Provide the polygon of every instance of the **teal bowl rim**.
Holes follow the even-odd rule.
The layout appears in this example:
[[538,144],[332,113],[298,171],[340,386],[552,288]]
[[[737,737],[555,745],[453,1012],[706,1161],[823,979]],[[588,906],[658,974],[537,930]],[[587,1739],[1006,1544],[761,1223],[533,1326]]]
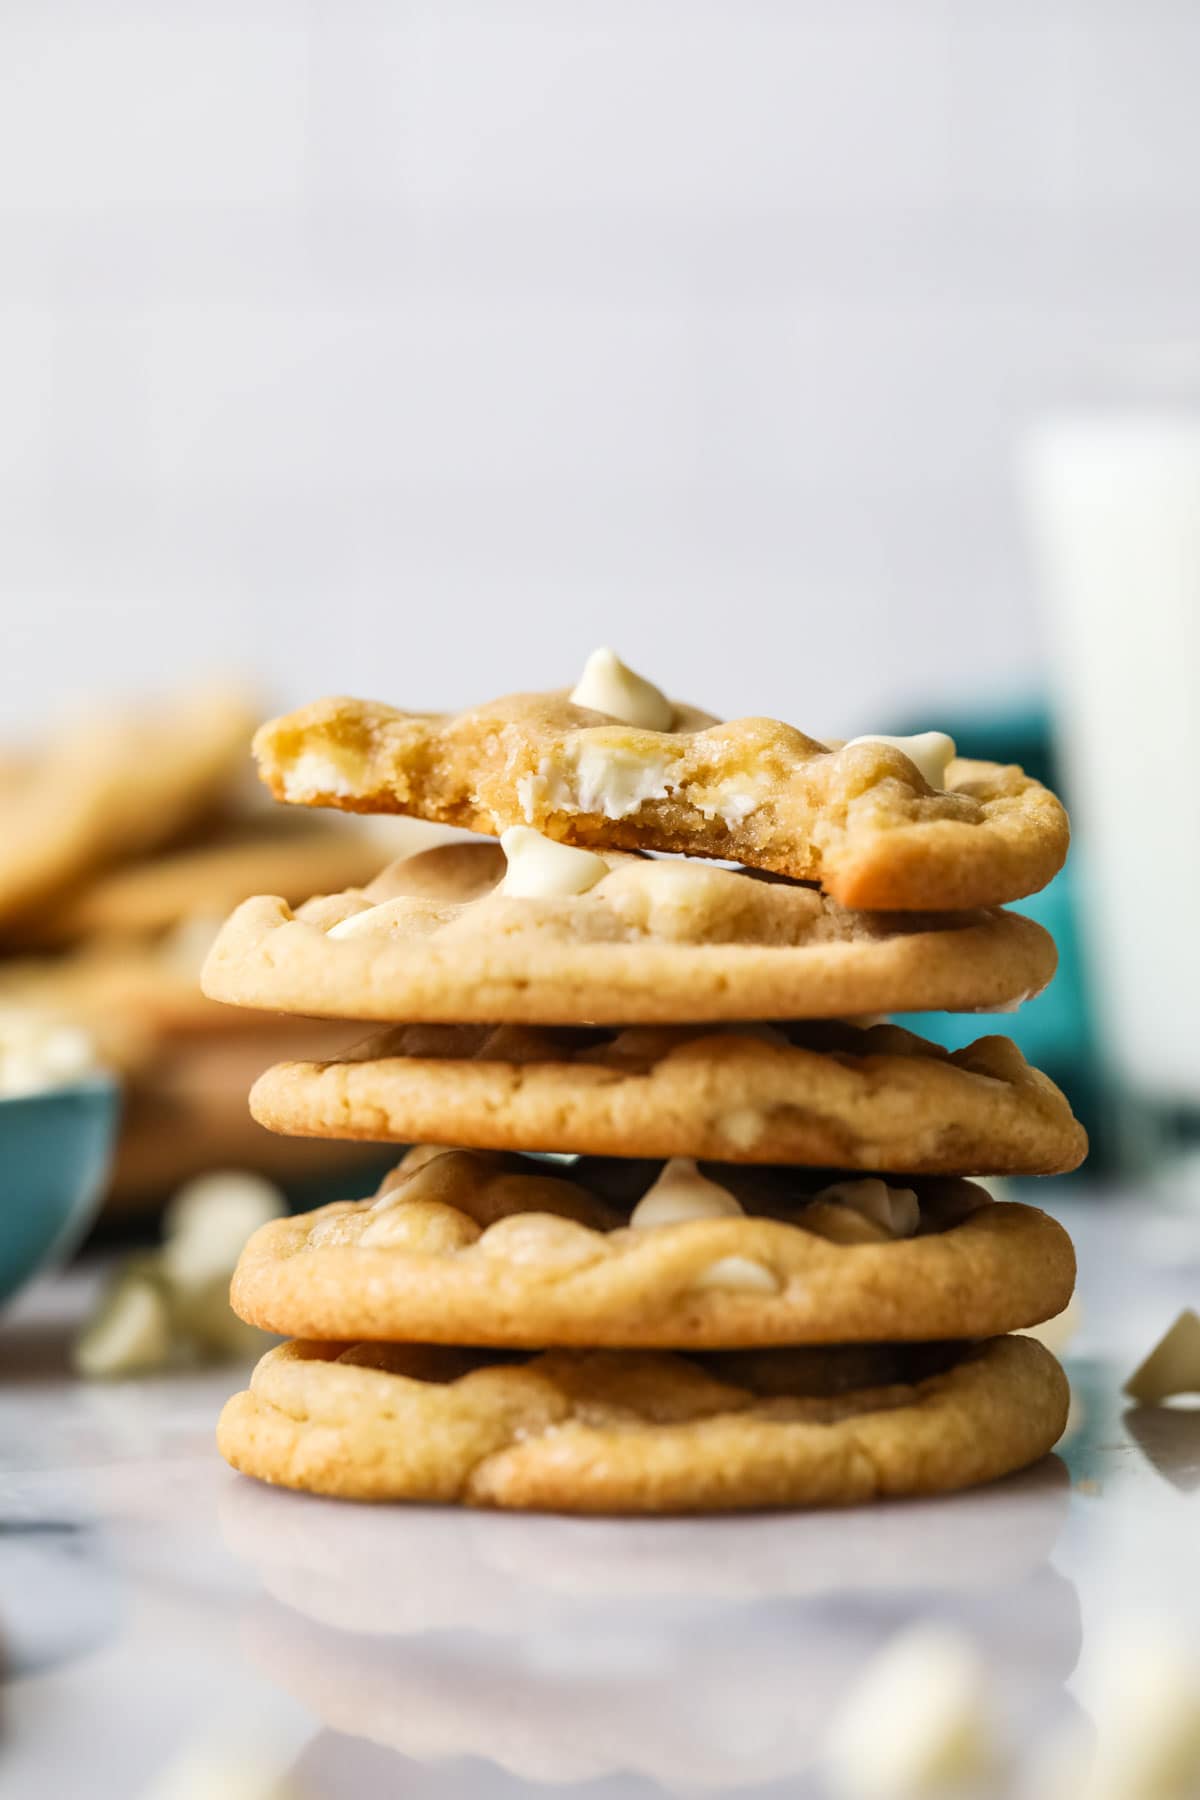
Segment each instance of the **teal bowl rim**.
[[[118,1138],[123,1084],[114,1072],[101,1069],[68,1082],[23,1093],[0,1096],[0,1126],[11,1113],[13,1129],[20,1129],[16,1119],[44,1110],[52,1112],[67,1103],[82,1102],[92,1119],[87,1131],[104,1133],[103,1154],[96,1170],[90,1191],[83,1189],[24,1273],[0,1282],[0,1313],[5,1313],[35,1279],[61,1266],[74,1253],[99,1215],[107,1190]],[[0,1268],[6,1259],[0,1255]]]

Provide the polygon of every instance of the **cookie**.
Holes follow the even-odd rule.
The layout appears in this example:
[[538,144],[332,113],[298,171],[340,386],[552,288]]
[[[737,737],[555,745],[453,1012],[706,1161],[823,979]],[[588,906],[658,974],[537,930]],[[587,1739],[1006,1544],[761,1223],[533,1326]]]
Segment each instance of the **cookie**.
[[398,1027],[333,1062],[284,1063],[266,1071],[251,1090],[251,1110],[260,1123],[282,1133],[634,1157],[696,1156],[709,1159],[938,1174],[1050,1174],[1075,1168],[1084,1157],[1087,1139],[1061,1092],[1004,1037],[985,1037],[953,1053],[894,1025],[861,1027],[830,1020],[783,1026],[657,1026],[596,1030],[451,1025]]
[[228,1003],[321,1016],[378,1020],[647,1023],[758,1017],[826,1017],[890,1011],[1008,1009],[1041,990],[1055,971],[1055,950],[1050,936],[1032,921],[1000,911],[898,916],[851,912],[807,886],[702,864],[610,854],[603,859],[607,872],[585,892],[537,897],[507,892],[504,853],[493,843],[441,846],[396,862],[368,887],[291,908],[279,897],[245,901],[221,931],[202,975],[206,993]]
[[103,717],[78,725],[14,773],[11,766],[0,781],[0,922],[21,918],[96,869],[169,842],[186,832],[215,808],[246,759],[254,718],[245,696],[229,688],[204,688],[180,695],[168,706]]
[[[849,1385],[838,1354],[721,1358],[713,1365],[683,1356],[560,1352],[500,1363],[459,1351],[390,1345],[290,1343],[266,1353],[249,1388],[226,1403],[218,1428],[218,1447],[234,1468],[268,1482],[346,1498],[435,1502],[579,1513],[671,1513],[855,1504],[879,1498],[947,1492],[985,1482],[1035,1461],[1053,1446],[1065,1425],[1069,1388],[1054,1358],[1031,1339],[1001,1338],[962,1351],[929,1345],[875,1353],[866,1385]],[[850,1353],[851,1383],[860,1376],[856,1353]]]
[[264,1226],[247,1242],[234,1276],[230,1299],[240,1317],[280,1335],[350,1341],[365,1339],[504,1347],[719,1348],[980,1337],[1020,1329],[1061,1312],[1074,1288],[1074,1253],[1062,1227],[1035,1208],[993,1201],[971,1183],[926,1181],[914,1188],[793,1169],[763,1170],[727,1165],[648,1165],[624,1160],[578,1163],[568,1171],[529,1159],[425,1148],[411,1151],[373,1200],[340,1203]]
[[514,695],[456,715],[407,713],[380,703],[343,698],[326,699],[262,726],[254,742],[261,776],[278,799],[353,811],[407,813],[491,834],[522,824],[561,840],[602,850],[642,849],[729,860],[820,884],[824,891],[852,909],[929,911],[994,906],[1041,889],[1062,866],[1070,837],[1065,811],[1053,794],[1016,768],[958,759],[949,765],[946,789],[934,791],[906,751],[875,738],[833,749],[786,724],[762,717],[719,723],[692,708],[670,705],[671,730],[648,729],[580,705],[564,692]]
[[385,857],[377,838],[370,831],[337,821],[331,824],[281,809],[258,819],[232,822],[207,840],[106,871],[27,921],[20,942],[53,948],[95,938],[153,937],[195,917],[220,919],[251,894],[268,892],[295,903],[371,881]]

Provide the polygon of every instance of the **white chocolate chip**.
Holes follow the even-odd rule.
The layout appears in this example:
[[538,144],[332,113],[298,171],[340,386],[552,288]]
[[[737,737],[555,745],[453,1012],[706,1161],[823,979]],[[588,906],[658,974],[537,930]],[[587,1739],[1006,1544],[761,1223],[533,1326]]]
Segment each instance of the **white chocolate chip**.
[[564,1272],[596,1262],[606,1252],[598,1233],[578,1223],[552,1214],[528,1213],[509,1215],[498,1220],[484,1231],[476,1246],[484,1255],[520,1265],[531,1265],[536,1268]]
[[967,1787],[994,1771],[994,1756],[988,1723],[986,1671],[968,1641],[955,1632],[936,1625],[918,1625],[892,1641],[868,1666],[834,1718],[826,1750],[833,1791],[849,1800],[910,1800]]
[[721,1133],[735,1149],[748,1150],[761,1138],[766,1128],[766,1116],[759,1110],[752,1107],[741,1107],[721,1116],[718,1123]]
[[607,715],[634,726],[650,730],[669,731],[674,726],[675,710],[671,703],[657,687],[638,675],[620,660],[611,649],[599,648],[589,656],[580,680],[570,696],[572,703]]
[[352,913],[328,929],[326,936],[332,939],[344,939],[381,929],[396,912],[395,901],[385,901]]
[[298,755],[293,763],[283,773],[284,798],[289,801],[303,803],[319,795],[327,794],[342,798],[351,797],[355,792],[358,782],[358,768],[347,759],[341,764],[331,756],[311,750],[305,750]]
[[10,1098],[46,1091],[71,1084],[97,1068],[96,1048],[85,1031],[35,1007],[8,1005],[0,1008],[0,1097]]
[[701,1174],[694,1159],[676,1158],[667,1162],[655,1182],[638,1203],[630,1217],[630,1225],[638,1229],[659,1227],[698,1219],[743,1216],[745,1211],[731,1192]]
[[732,1255],[717,1260],[701,1273],[692,1284],[694,1289],[705,1291],[713,1290],[762,1293],[778,1293],[781,1285],[776,1275],[763,1264],[753,1259],[738,1255]]
[[814,1199],[848,1207],[896,1238],[909,1237],[917,1232],[920,1222],[920,1204],[915,1191],[905,1187],[893,1187],[877,1177],[837,1182],[815,1194]]
[[1124,1392],[1142,1404],[1153,1405],[1175,1395],[1200,1392],[1200,1315],[1190,1307],[1181,1313],[1167,1332],[1138,1367],[1125,1385]]
[[248,1171],[217,1171],[193,1179],[179,1189],[168,1206],[164,1220],[163,1269],[169,1281],[179,1287],[199,1286],[214,1278],[231,1275],[246,1241],[261,1226],[287,1213],[287,1203],[282,1191],[266,1178]]
[[166,1367],[171,1358],[173,1339],[169,1302],[163,1284],[147,1275],[129,1273],[120,1275],[102,1299],[74,1346],[74,1365],[80,1374],[89,1378],[109,1378],[148,1373]]
[[610,819],[620,819],[636,812],[646,801],[667,798],[669,791],[668,775],[673,759],[640,751],[626,745],[589,742],[579,748],[575,756],[574,810],[601,814]]
[[882,744],[891,746],[903,752],[915,766],[927,786],[936,791],[944,790],[946,773],[949,764],[957,754],[956,742],[947,734],[935,730],[909,736],[893,736],[874,734],[854,738],[844,747],[848,748],[868,744]]
[[1124,1629],[1119,1644],[1111,1647],[1100,1676],[1096,1710],[1101,1732],[1087,1800],[1181,1800],[1200,1791],[1200,1662],[1167,1632],[1139,1637]]
[[505,896],[525,898],[565,897],[586,893],[609,873],[605,859],[589,851],[555,841],[526,826],[515,826],[504,831],[500,839],[507,861],[507,871],[496,892]]

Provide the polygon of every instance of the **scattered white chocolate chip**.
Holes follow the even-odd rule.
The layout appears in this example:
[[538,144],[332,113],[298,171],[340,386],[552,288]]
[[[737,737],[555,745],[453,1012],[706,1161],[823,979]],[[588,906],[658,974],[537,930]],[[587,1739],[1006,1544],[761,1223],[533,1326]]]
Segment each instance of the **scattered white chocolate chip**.
[[675,709],[661,690],[629,668],[609,648],[599,648],[589,655],[579,682],[570,695],[571,702],[641,728],[662,731],[671,731],[675,720]]
[[272,1183],[250,1172],[228,1171],[197,1178],[180,1189],[166,1209],[162,1249],[133,1258],[119,1274],[75,1344],[75,1364],[81,1374],[98,1378],[147,1373],[178,1364],[235,1356],[250,1357],[267,1343],[264,1335],[235,1316],[229,1303],[229,1283],[244,1243],[257,1228],[287,1211],[285,1197]]
[[910,1237],[916,1233],[920,1224],[920,1206],[917,1194],[911,1188],[892,1186],[876,1176],[834,1183],[813,1196],[815,1200],[841,1205],[849,1208],[895,1237]]
[[1182,1312],[1168,1331],[1136,1369],[1125,1385],[1123,1392],[1142,1404],[1155,1405],[1173,1396],[1200,1392],[1200,1316],[1193,1308]]
[[173,1345],[169,1302],[164,1284],[149,1275],[130,1271],[119,1275],[102,1298],[94,1315],[74,1344],[73,1359],[77,1373],[90,1378],[115,1378],[162,1369],[169,1362]]
[[731,1192],[701,1174],[694,1159],[674,1158],[667,1162],[654,1183],[634,1208],[629,1223],[634,1228],[654,1228],[698,1219],[741,1216],[744,1210]]
[[1082,1305],[1077,1295],[1073,1295],[1066,1307],[1058,1314],[1035,1326],[1027,1328],[1020,1334],[1034,1338],[1056,1355],[1060,1355],[1078,1332],[1083,1322],[1083,1312]]
[[188,1748],[174,1758],[141,1793],[141,1800],[293,1800],[301,1800],[301,1791],[282,1770],[282,1759],[265,1759],[258,1750],[235,1745],[215,1749],[209,1744]]
[[163,1266],[168,1279],[176,1284],[200,1286],[214,1276],[230,1275],[246,1242],[257,1228],[287,1213],[287,1202],[281,1190],[266,1178],[248,1171],[227,1170],[209,1173],[187,1182],[173,1197],[164,1214]]
[[705,1291],[725,1291],[767,1293],[779,1293],[781,1284],[774,1272],[756,1260],[738,1255],[717,1259],[692,1282],[693,1289]]
[[604,858],[586,850],[558,842],[526,826],[515,826],[503,831],[500,841],[507,860],[507,871],[496,891],[505,896],[528,898],[566,897],[586,893],[608,874],[608,865]]
[[892,1641],[868,1666],[834,1718],[827,1745],[827,1762],[834,1792],[858,1800],[915,1800],[980,1781],[994,1769],[994,1755],[986,1705],[987,1673],[969,1642],[957,1633],[935,1624],[915,1626]]
[[869,744],[884,744],[900,750],[915,766],[927,786],[936,791],[944,790],[946,773],[949,764],[957,754],[956,742],[947,734],[935,730],[909,736],[895,736],[872,734],[856,737],[846,744],[846,748]]
[[1088,1800],[1181,1800],[1200,1791],[1200,1661],[1169,1634],[1136,1636],[1123,1628],[1120,1641],[1111,1648],[1098,1685],[1100,1689],[1095,1715],[1100,1723],[1098,1750],[1090,1782],[1085,1791]]
[[71,1084],[98,1067],[95,1048],[88,1034],[78,1027],[36,1007],[6,1005],[0,1008],[0,1098],[22,1097]]

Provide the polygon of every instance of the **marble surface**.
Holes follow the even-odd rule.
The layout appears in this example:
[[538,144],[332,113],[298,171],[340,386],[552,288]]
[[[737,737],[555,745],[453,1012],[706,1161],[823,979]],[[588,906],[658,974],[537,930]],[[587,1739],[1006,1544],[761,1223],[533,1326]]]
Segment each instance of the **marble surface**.
[[1128,1409],[1119,1382],[1182,1305],[1200,1300],[1200,1226],[1117,1202],[1063,1211],[1079,1242],[1085,1323],[1069,1358],[1077,1405],[1063,1452],[1020,1477],[955,1499],[854,1512],[707,1521],[602,1522],[344,1506],[262,1488],[228,1472],[213,1450],[212,1422],[241,1370],[90,1386],[66,1375],[64,1346],[95,1281],[86,1268],[34,1289],[0,1325],[0,1795],[96,1800],[176,1794],[182,1763],[201,1774],[189,1793],[234,1794],[230,1772],[279,1775],[299,1800],[402,1794],[449,1800],[585,1793],[592,1799],[737,1791],[764,1797],[825,1795],[819,1755],[830,1710],[871,1651],[917,1617],[951,1621],[971,1638],[990,1668],[1001,1738],[1013,1770],[993,1791],[1018,1794],[1029,1749],[1051,1727],[1089,1719],[1092,1666],[1123,1633],[1170,1625],[1200,1646],[1200,1409]]

